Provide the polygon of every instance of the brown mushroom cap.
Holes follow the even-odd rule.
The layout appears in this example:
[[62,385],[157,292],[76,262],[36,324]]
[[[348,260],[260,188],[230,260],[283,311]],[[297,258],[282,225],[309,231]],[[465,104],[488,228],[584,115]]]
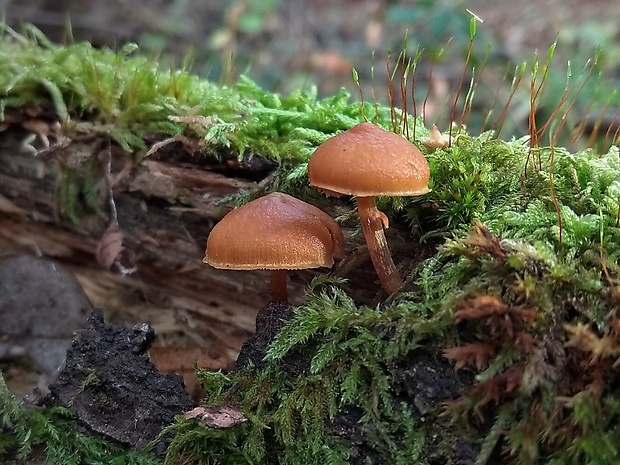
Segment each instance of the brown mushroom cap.
[[207,239],[206,257],[203,261],[216,268],[240,270],[269,269],[300,269],[333,266],[333,256],[339,257],[343,255],[344,239],[341,229],[331,217],[316,207],[283,193],[272,193],[246,204],[230,212],[213,228]]
[[367,122],[362,123],[327,140],[319,146],[311,157],[308,164],[308,173],[311,185],[331,195],[378,196],[415,196],[429,192],[428,185],[430,174],[428,162],[418,148],[404,137],[381,128],[374,124]]

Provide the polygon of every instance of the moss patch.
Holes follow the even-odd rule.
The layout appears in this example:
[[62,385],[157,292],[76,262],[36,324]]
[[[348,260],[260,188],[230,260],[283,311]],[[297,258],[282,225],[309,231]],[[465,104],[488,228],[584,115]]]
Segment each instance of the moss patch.
[[[352,410],[358,411],[356,430],[370,445],[370,463],[429,463],[439,455],[445,464],[455,462],[455,438],[480,437],[476,463],[557,464],[612,463],[616,450],[618,340],[617,325],[620,231],[618,222],[620,177],[619,150],[614,146],[603,156],[588,150],[572,154],[556,147],[536,150],[540,161],[531,163],[532,152],[518,142],[491,141],[485,135],[475,138],[464,136],[453,147],[429,154],[436,187],[434,205],[445,205],[430,215],[422,203],[414,212],[441,230],[452,229],[456,236],[440,245],[435,255],[412,270],[405,292],[375,308],[357,307],[335,284],[313,283],[304,306],[299,307],[266,353],[267,366],[257,371],[241,371],[228,378],[203,372],[209,402],[239,405],[251,419],[237,440],[250,463],[348,462],[353,451],[333,429]],[[393,373],[412,368],[405,361],[429,346],[445,347],[444,357],[476,374],[459,399],[445,398],[426,411],[417,405],[415,396],[399,397]],[[309,367],[302,375],[288,376],[281,363],[292,350],[306,355]],[[171,453],[187,453],[185,436],[181,432]],[[463,427],[458,436],[446,424],[442,411]],[[447,221],[446,210],[461,213],[459,221]],[[467,211],[454,207],[469,199],[475,207]],[[477,176],[465,176],[468,167],[477,167]],[[593,445],[602,438],[606,447]],[[268,454],[277,449],[277,460]]]
[[155,465],[162,462],[146,452],[129,451],[76,430],[71,421],[72,415],[68,410],[60,407],[48,408],[43,411],[25,407],[10,394],[2,377],[0,375],[0,457],[5,464],[7,460],[14,460],[18,463],[26,462],[30,458],[44,458],[45,463],[54,464],[93,464],[97,463],[141,465]]

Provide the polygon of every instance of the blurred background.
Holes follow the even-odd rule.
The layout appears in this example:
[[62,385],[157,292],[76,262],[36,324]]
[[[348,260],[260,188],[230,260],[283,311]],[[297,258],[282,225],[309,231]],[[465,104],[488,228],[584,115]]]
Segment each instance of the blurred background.
[[[212,80],[232,85],[239,74],[248,75],[266,89],[286,93],[316,85],[320,96],[327,96],[344,87],[356,98],[360,96],[350,71],[356,68],[365,99],[389,105],[385,66],[388,55],[392,50],[392,64],[405,44],[410,58],[420,49],[423,53],[416,70],[416,99],[425,102],[426,120],[447,126],[453,99],[464,76],[463,95],[473,77],[476,82],[476,94],[468,123],[473,131],[489,127],[488,111],[495,107],[495,118],[510,99],[511,109],[502,125],[503,136],[526,132],[529,109],[529,76],[519,80],[518,65],[538,53],[538,60],[544,62],[551,43],[558,41],[547,86],[540,102],[541,112],[549,115],[561,99],[569,73],[576,90],[589,69],[593,69],[574,106],[572,127],[601,120],[612,124],[620,101],[616,91],[620,73],[620,9],[616,0],[471,0],[467,1],[443,0],[14,0],[0,0],[0,11],[9,25],[19,30],[21,22],[34,23],[55,42],[88,40],[95,46],[117,48],[130,41],[138,43],[142,51],[151,55],[165,66],[183,67]],[[478,17],[475,39],[469,48],[471,17]],[[463,71],[468,50],[471,54],[465,77]],[[515,80],[519,81],[519,89],[513,90]]]

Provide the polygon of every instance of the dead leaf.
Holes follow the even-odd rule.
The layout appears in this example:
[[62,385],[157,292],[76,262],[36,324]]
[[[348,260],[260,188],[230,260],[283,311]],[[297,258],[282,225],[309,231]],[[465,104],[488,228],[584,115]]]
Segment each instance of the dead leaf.
[[205,406],[203,407],[197,407],[190,411],[185,413],[184,417],[187,419],[196,419],[206,426],[211,428],[226,429],[234,427],[247,421],[247,417],[244,416],[242,412],[231,407],[225,406]]
[[479,371],[487,367],[489,360],[497,354],[498,350],[493,344],[482,342],[472,343],[457,347],[444,349],[444,356],[447,358],[455,361],[455,371],[457,371],[469,363],[474,364]]
[[98,244],[96,256],[98,263],[102,265],[105,269],[110,269],[119,258],[124,248],[123,245],[123,234],[119,227],[118,222],[114,221],[109,226],[103,234]]
[[450,134],[442,134],[439,130],[435,124],[433,124],[430,131],[430,137],[423,138],[419,141],[427,148],[430,149],[435,149],[445,147],[450,145],[451,139]]

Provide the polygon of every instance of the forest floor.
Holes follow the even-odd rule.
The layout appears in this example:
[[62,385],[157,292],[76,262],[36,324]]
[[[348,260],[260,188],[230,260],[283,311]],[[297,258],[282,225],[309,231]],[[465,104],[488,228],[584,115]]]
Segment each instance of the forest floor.
[[[451,9],[439,1],[417,9],[407,2],[397,5],[377,0],[340,2],[292,0],[288,2],[266,2],[259,8],[254,2],[192,2],[162,1],[160,9],[143,2],[102,2],[94,0],[87,11],[76,2],[32,2],[28,5],[4,4],[8,22],[14,24],[18,19],[38,24],[52,40],[61,41],[67,11],[71,12],[74,39],[115,47],[130,39],[165,52],[161,59],[179,67],[183,51],[195,44],[194,69],[228,83],[245,70],[262,86],[287,93],[316,82],[320,96],[330,95],[343,86],[356,91],[351,79],[351,67],[359,68],[364,90],[370,85],[369,57],[373,49],[380,55],[390,49],[397,50],[406,29],[419,23],[420,33],[414,37],[428,47],[432,42],[445,43],[451,36],[455,37],[456,57],[467,48],[470,14],[461,6]],[[494,60],[508,63],[531,57],[537,51],[542,56],[556,37],[567,45],[556,55],[560,63],[570,60],[585,60],[598,44],[604,44],[605,63],[614,63],[620,27],[620,11],[604,1],[585,3],[550,0],[542,4],[473,0],[467,7],[482,21],[478,34],[494,43]],[[198,366],[214,370],[231,368],[241,344],[250,337],[258,305],[249,299],[244,304],[253,311],[235,314],[241,330],[234,333],[236,347],[203,347],[195,336],[198,318],[185,318],[185,313],[169,311],[186,302],[165,295],[158,308],[139,277],[131,289],[133,301],[157,311],[151,314],[123,312],[122,304],[113,309],[114,323],[128,327],[146,320],[154,328],[164,345],[176,337],[173,344],[150,357],[158,367],[168,364],[166,371],[194,374],[195,366],[187,361],[196,354],[188,349],[198,348],[205,357]],[[8,291],[0,292],[0,317],[12,315],[10,320],[18,337],[28,337],[36,325],[53,322],[59,332],[56,337],[65,347],[72,341],[68,320],[76,320],[78,326],[85,318],[82,290],[68,277],[58,276],[67,288],[74,288],[75,311],[53,321],[35,314],[27,328],[19,327],[25,314],[13,300],[7,300]],[[463,65],[462,58],[436,69],[428,111],[437,115],[443,111],[440,105],[457,85]],[[95,266],[93,248],[99,252],[101,237],[89,237],[74,241],[65,228],[63,234],[71,243],[65,247],[45,230],[40,236],[58,250],[70,249],[80,261],[74,263],[76,269],[86,261]],[[41,298],[34,292],[27,294],[30,310],[39,309],[40,301],[52,302],[60,308],[60,314],[70,308],[58,300],[58,286],[50,281],[51,273],[42,268],[42,285],[37,285],[37,290],[46,294]],[[0,366],[12,388],[21,395],[42,380],[29,377],[29,367],[4,362]],[[0,217],[0,257],[21,249],[38,249],[38,244],[25,244],[24,237],[1,229],[5,219]],[[222,320],[204,318],[201,324],[220,322],[222,327],[208,329],[218,338],[231,313],[226,305],[216,302],[208,316],[218,315]],[[50,338],[49,333],[26,348],[46,360],[50,352]],[[194,263],[158,279],[163,281],[200,263],[205,237],[201,234],[199,252],[191,257]],[[14,262],[3,269],[0,259],[0,284],[9,282],[17,275]],[[90,279],[93,289],[109,284],[123,281],[127,277],[115,275],[109,280]],[[112,299],[96,301],[89,295],[92,304],[110,310],[115,303]],[[20,278],[16,280],[13,296],[24,299]],[[308,280],[297,279],[296,285],[300,296]],[[607,79],[613,79],[616,68],[609,66],[604,70]],[[366,291],[367,274],[357,284],[359,292]],[[143,241],[156,249],[159,245],[152,234],[144,234],[152,241]],[[0,333],[0,359],[8,351]],[[443,359],[443,370],[452,376],[452,365]],[[149,166],[162,167],[161,159],[151,157]],[[202,282],[191,289],[195,294],[203,294]],[[397,223],[391,229],[391,244],[400,227]],[[376,303],[379,294],[375,293],[363,303]],[[371,267],[367,259],[359,269],[368,272]],[[418,249],[418,261],[431,251]],[[195,240],[195,231],[185,230],[188,239]],[[376,99],[382,103],[386,96],[377,91]],[[34,264],[25,270],[32,279]],[[410,228],[403,228],[403,236],[411,234]],[[180,333],[186,334],[183,342],[178,339]],[[2,246],[12,242],[16,248]],[[266,284],[257,279],[258,288]],[[179,353],[178,342],[185,344]],[[1,334],[10,326],[3,324]],[[6,151],[14,160],[14,151]],[[47,368],[48,375],[56,369]]]

